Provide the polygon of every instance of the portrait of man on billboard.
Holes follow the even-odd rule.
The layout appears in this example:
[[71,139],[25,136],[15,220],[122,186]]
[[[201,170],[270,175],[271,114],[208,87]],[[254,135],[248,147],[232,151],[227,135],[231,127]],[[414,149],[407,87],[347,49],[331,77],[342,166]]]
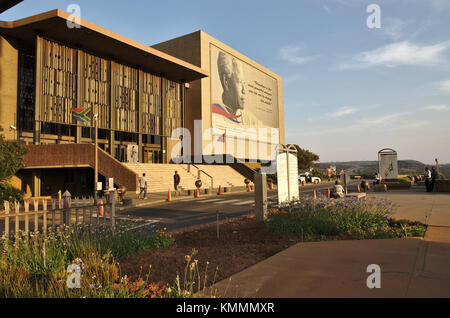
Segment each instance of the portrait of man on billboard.
[[238,60],[230,55],[220,51],[217,60],[217,66],[220,82],[223,90],[221,104],[213,104],[213,113],[226,117],[231,121],[237,124],[242,124],[248,127],[258,127],[259,122],[250,109],[246,102],[247,101],[245,76],[242,62]]

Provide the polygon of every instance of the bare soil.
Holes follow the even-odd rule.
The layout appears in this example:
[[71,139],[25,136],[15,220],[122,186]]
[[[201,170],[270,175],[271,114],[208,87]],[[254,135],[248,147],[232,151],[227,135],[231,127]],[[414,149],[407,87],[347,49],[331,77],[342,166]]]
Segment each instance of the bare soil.
[[192,258],[198,260],[198,265],[202,280],[202,285],[206,275],[208,285],[220,281],[257,263],[279,252],[300,241],[300,237],[275,234],[266,229],[264,222],[257,220],[252,216],[220,222],[219,239],[217,239],[217,227],[214,223],[172,234],[176,240],[172,246],[161,249],[149,249],[135,255],[119,260],[122,274],[136,280],[140,277],[145,279],[151,265],[148,280],[152,287],[150,292],[159,297],[168,285],[173,286],[178,273],[183,284],[186,264],[185,256],[192,254],[193,248],[198,251]]

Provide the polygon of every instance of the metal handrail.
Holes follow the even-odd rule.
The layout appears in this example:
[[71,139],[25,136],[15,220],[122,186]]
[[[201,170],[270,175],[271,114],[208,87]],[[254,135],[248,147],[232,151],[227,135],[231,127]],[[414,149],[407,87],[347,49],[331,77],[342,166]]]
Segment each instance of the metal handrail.
[[197,178],[201,180],[201,173],[205,174],[205,175],[211,179],[211,189],[213,189],[213,180],[214,178],[203,170],[198,167],[194,164],[188,164],[188,171],[190,174],[190,166],[192,166],[197,169]]

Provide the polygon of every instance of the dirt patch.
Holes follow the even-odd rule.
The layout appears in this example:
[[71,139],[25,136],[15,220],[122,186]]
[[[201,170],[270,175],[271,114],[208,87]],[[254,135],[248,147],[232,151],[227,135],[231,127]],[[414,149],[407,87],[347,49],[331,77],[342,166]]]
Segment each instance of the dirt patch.
[[206,272],[207,284],[220,281],[257,263],[279,252],[300,241],[300,237],[275,234],[267,230],[264,223],[251,216],[237,219],[220,222],[220,236],[217,240],[216,224],[211,224],[199,228],[173,234],[176,240],[175,244],[167,248],[161,249],[149,249],[130,257],[119,260],[122,274],[137,280],[140,274],[145,278],[151,265],[149,280],[154,286],[159,286],[162,290],[168,284],[173,286],[177,273],[183,281],[186,263],[185,256],[191,254],[194,248],[199,252],[192,258],[197,260],[203,284],[203,280]]

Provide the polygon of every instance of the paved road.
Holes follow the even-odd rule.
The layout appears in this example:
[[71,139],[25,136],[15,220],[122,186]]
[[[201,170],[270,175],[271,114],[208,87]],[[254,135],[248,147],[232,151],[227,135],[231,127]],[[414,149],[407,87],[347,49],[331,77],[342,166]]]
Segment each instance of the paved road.
[[[231,193],[220,196],[207,196],[197,199],[177,201],[169,203],[165,203],[144,207],[138,207],[126,210],[118,213],[120,217],[138,218],[147,221],[152,229],[157,229],[165,227],[170,231],[181,229],[188,227],[209,223],[216,221],[218,212],[220,220],[239,217],[254,213],[254,193],[240,192],[242,193]],[[309,185],[300,189],[301,194],[306,195],[312,195],[313,191],[326,194],[327,189],[331,187],[330,183],[315,185]],[[268,197],[269,201],[277,201],[277,190],[268,190]]]

